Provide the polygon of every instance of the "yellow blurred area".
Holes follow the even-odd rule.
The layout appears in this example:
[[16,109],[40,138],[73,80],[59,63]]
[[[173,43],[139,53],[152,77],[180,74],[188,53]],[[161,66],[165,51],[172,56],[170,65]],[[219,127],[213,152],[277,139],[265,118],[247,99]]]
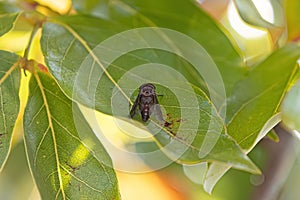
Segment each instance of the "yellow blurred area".
[[63,14],[68,12],[70,8],[71,4],[71,0],[51,0],[53,1],[45,0],[37,0],[35,1],[42,5],[48,7],[57,12]]
[[17,54],[22,55],[27,44],[30,34],[30,32],[24,31],[13,31],[1,37],[0,38],[0,47],[1,49],[17,53]]
[[187,200],[188,198],[186,197],[178,191],[177,191],[169,185],[168,185],[166,181],[162,180],[156,173],[136,174],[131,174],[119,172],[117,174],[119,181],[121,195],[123,200],[180,200]]

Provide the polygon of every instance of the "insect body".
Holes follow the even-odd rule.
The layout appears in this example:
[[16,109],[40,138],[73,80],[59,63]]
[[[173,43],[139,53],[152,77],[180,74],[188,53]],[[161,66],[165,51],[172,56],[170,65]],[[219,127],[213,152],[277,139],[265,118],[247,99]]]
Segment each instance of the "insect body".
[[141,118],[142,116],[142,121],[146,122],[149,118],[152,113],[155,112],[157,117],[159,120],[163,120],[162,115],[155,91],[155,87],[152,83],[147,83],[142,85],[139,88],[139,93],[130,111],[130,117],[133,118],[140,110]]

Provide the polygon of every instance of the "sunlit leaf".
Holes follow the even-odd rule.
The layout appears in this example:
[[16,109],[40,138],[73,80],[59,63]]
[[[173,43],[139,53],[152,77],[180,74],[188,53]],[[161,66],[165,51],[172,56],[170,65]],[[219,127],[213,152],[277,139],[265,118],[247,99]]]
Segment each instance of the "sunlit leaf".
[[19,98],[20,74],[20,70],[18,66],[17,61],[19,57],[17,55],[4,51],[0,51],[0,168],[1,170],[7,157],[10,149],[11,142],[13,129],[19,112],[20,103]]
[[[34,176],[42,198],[45,199],[104,199],[108,200],[115,199],[120,199],[118,191],[117,180],[108,155],[101,144],[93,136],[93,132],[83,117],[77,105],[72,103],[63,93],[58,86],[53,78],[46,72],[35,72],[30,81],[30,90],[28,102],[25,112],[24,121],[25,137],[25,141],[31,169]],[[90,136],[89,140],[82,141],[79,137],[80,131]],[[93,149],[97,151],[97,159],[95,156],[95,152],[87,146],[97,146]]]
[[[279,108],[284,96],[298,69],[296,62],[300,55],[300,48],[295,45],[289,45],[275,52],[263,62],[257,66],[246,76],[244,80],[237,84],[236,92],[233,96],[229,98],[228,120],[228,131],[239,144],[243,148],[248,152],[254,147],[265,134],[280,121]],[[213,163],[209,167],[205,184],[205,190],[210,193],[217,182],[231,166],[224,164]]]
[[280,49],[272,54],[263,62],[257,66],[246,75],[244,80],[240,81],[236,86],[234,93],[229,99],[228,104],[227,117],[228,131],[232,137],[236,140],[243,149],[250,149],[250,148],[256,139],[261,129],[270,118],[277,113],[283,98],[298,69],[297,60],[300,56],[300,48],[296,45],[289,45]]

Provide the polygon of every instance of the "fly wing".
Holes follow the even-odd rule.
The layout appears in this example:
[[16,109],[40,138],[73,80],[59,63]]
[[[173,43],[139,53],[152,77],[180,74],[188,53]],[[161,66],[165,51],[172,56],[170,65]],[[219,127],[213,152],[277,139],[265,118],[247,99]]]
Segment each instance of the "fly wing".
[[154,104],[153,106],[153,110],[152,112],[155,118],[161,123],[165,122],[164,121],[163,115],[161,109],[156,95],[155,94],[153,100]]
[[130,117],[132,118],[137,114],[139,105],[140,103],[140,95],[138,95],[130,111]]
[[156,119],[156,121],[157,119],[159,123],[163,123],[164,121],[163,115],[159,104],[154,104],[153,107],[154,107],[153,110],[153,114]]

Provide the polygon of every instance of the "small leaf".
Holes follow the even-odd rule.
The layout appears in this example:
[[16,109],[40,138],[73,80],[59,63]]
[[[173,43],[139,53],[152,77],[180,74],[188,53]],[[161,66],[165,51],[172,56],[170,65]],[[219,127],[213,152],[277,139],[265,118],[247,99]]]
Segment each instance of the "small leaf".
[[[30,90],[28,102],[25,112],[24,120],[25,138],[26,146],[31,168],[41,195],[42,199],[104,199],[108,200],[115,199],[120,199],[116,177],[109,157],[102,145],[95,138],[94,134],[81,113],[77,105],[72,103],[64,94],[60,89],[53,78],[46,72],[35,72],[30,81]],[[89,140],[83,140],[78,136],[82,131],[86,135],[90,135]],[[95,152],[88,148],[88,146],[96,146],[97,154],[96,158]]]
[[203,184],[204,190],[209,193],[211,194],[211,193],[213,189],[216,184],[223,176],[231,167],[231,166],[226,164],[220,163],[212,163],[214,164],[210,165],[207,171],[205,180]]
[[11,5],[3,2],[0,2],[0,22],[1,26],[0,27],[0,36],[4,35],[6,33],[12,29],[18,15],[19,14],[15,11],[18,10]]
[[15,54],[3,51],[0,51],[0,61],[1,65],[0,70],[0,169],[2,169],[6,159],[10,150],[13,128],[14,128],[19,111],[20,103],[19,97],[20,77],[20,70],[17,63],[19,57]]
[[203,185],[204,181],[205,180],[208,167],[208,163],[206,162],[202,162],[204,163],[201,163],[193,165],[183,165],[183,171],[186,176],[192,181],[197,184],[199,184]]

